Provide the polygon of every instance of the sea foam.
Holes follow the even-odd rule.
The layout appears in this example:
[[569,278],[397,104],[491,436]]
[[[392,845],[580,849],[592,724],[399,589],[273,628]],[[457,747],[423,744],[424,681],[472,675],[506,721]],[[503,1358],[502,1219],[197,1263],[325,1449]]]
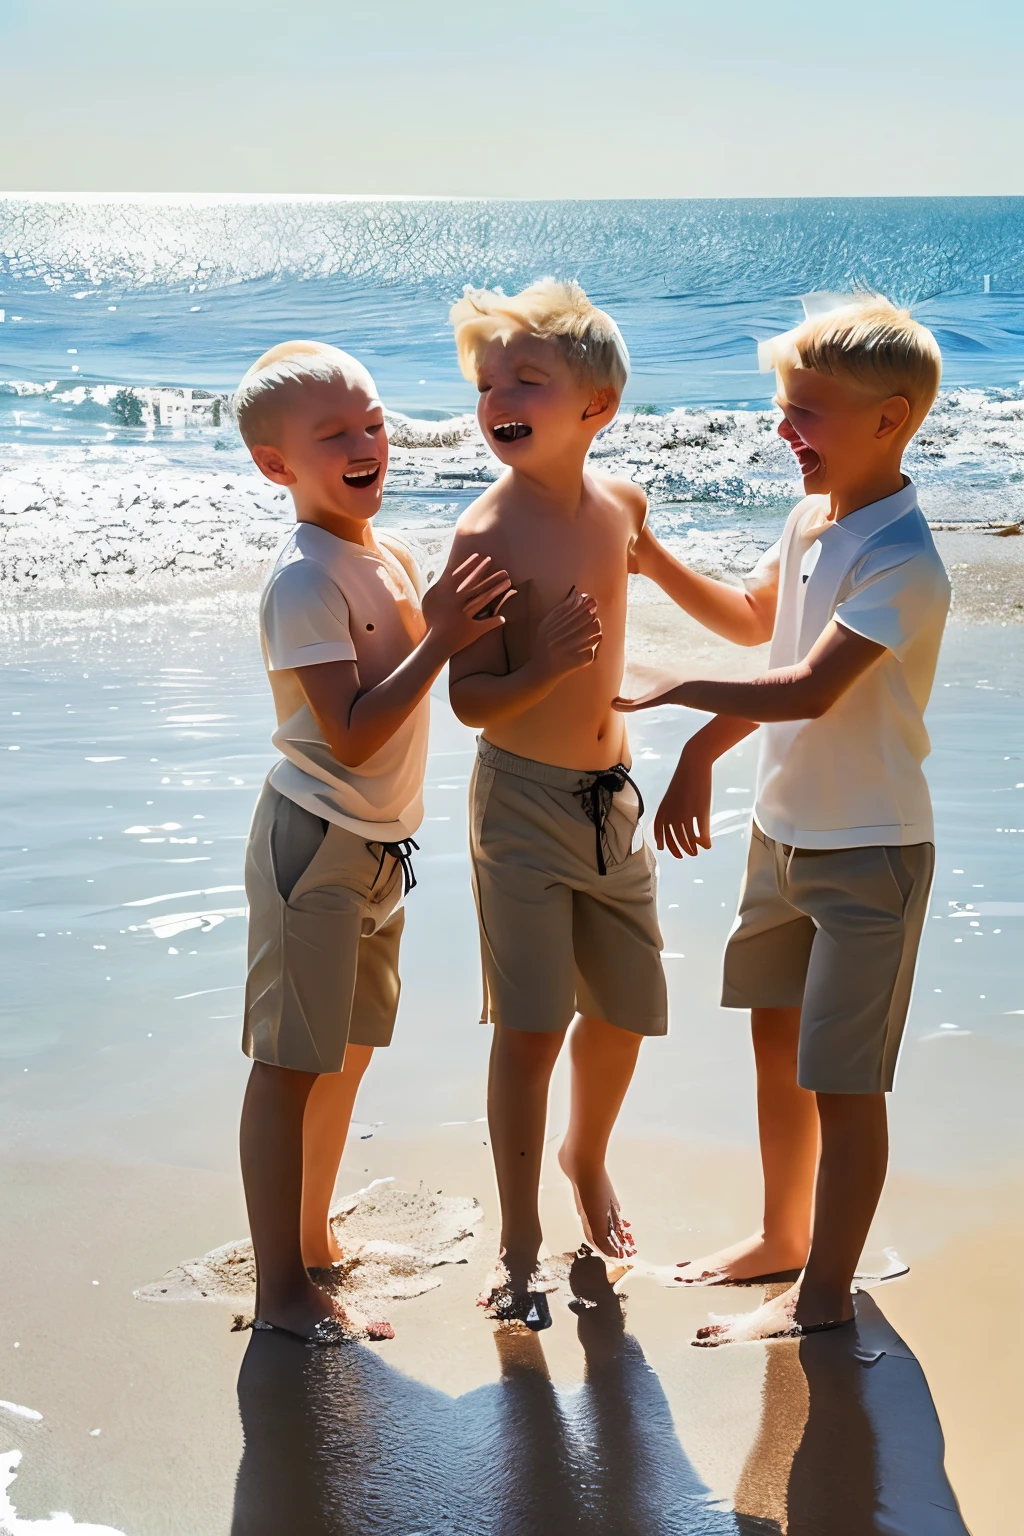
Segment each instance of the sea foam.
[[[263,480],[252,467],[183,467],[170,461],[161,443],[140,430],[138,446],[89,442],[48,447],[17,443],[0,449],[0,587],[12,592],[105,590],[144,593],[156,585],[263,571],[292,523],[288,493]],[[776,434],[777,411],[678,409],[665,414],[624,413],[596,439],[592,456],[593,468],[631,478],[650,496],[654,531],[686,540],[686,558],[700,568],[746,569],[777,535],[781,518],[802,492],[790,452]],[[1024,516],[1024,391],[951,390],[940,398],[908,457],[908,469],[920,485],[929,517],[949,521],[1019,520]],[[420,536],[432,550],[442,547],[468,497],[502,473],[470,415],[435,422],[388,413],[392,458],[383,520]]]

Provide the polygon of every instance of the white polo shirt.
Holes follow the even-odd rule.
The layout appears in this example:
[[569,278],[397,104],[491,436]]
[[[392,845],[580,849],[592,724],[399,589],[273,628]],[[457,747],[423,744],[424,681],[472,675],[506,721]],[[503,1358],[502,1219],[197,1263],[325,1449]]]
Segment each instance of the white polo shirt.
[[340,539],[319,526],[300,521],[281,550],[260,604],[261,643],[278,722],[272,741],[283,756],[270,773],[270,785],[300,806],[369,840],[396,843],[414,835],[422,819],[429,722],[429,697],[425,697],[377,752],[356,768],[340,764],[326,743],[295,673],[298,667],[357,659],[364,648],[375,647],[386,672],[400,663],[421,627],[419,586],[411,553],[401,540],[383,532],[376,535],[380,554]]
[[832,619],[886,648],[885,652],[820,719],[762,724],[754,817],[763,832],[782,844],[811,849],[913,844],[934,841],[932,807],[922,765],[931,748],[924,721],[950,601],[949,580],[917,501],[916,487],[909,480],[898,493],[831,522],[828,496],[808,496],[791,512],[781,540],[760,559],[749,582],[778,581],[778,603],[769,664],[773,670],[801,663]]

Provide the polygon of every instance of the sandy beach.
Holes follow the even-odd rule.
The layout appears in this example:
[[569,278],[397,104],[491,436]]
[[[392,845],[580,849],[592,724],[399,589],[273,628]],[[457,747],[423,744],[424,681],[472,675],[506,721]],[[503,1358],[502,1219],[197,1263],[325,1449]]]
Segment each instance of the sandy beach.
[[[592,1266],[568,1267],[581,1234],[553,1154],[567,1112],[564,1074],[555,1082],[543,1198],[555,1326],[541,1338],[497,1331],[472,1304],[495,1254],[495,1203],[482,1099],[488,1035],[473,1022],[479,998],[463,813],[473,740],[437,697],[419,871],[430,900],[410,899],[399,1035],[367,1078],[338,1186],[339,1196],[387,1179],[409,1194],[480,1201],[464,1262],[410,1269],[436,1287],[388,1304],[397,1339],[322,1353],[232,1330],[238,1296],[163,1303],[134,1299],[178,1267],[246,1234],[234,1139],[246,1067],[237,1045],[244,936],[240,859],[250,809],[269,758],[265,686],[252,638],[252,583],[166,606],[26,608],[6,616],[4,708],[20,772],[2,807],[14,856],[3,879],[5,965],[36,945],[32,991],[12,992],[0,1074],[0,1220],[7,1237],[0,1275],[0,1454],[0,1489],[0,1530],[34,1536],[54,1510],[125,1536],[416,1533],[445,1536],[758,1532],[1003,1536],[1014,1520],[1022,1347],[1013,1319],[1024,1161],[1019,1125],[1020,1007],[1017,931],[1024,662],[1014,606],[1023,540],[952,531],[941,536],[958,594],[930,719],[940,860],[892,1113],[892,1171],[862,1267],[879,1273],[899,1259],[911,1272],[860,1296],[857,1335],[701,1352],[689,1344],[705,1315],[754,1307],[760,1290],[672,1292],[671,1266],[754,1227],[759,1212],[751,1063],[744,1019],[717,1008],[718,965],[744,861],[753,764],[750,744],[725,759],[715,789],[716,845],[695,865],[662,860],[660,896],[673,1021],[670,1039],[646,1046],[613,1152],[613,1174],[640,1241],[640,1260],[614,1296]],[[631,604],[631,655],[650,664],[736,673],[764,661],[706,641],[649,593]],[[695,719],[665,709],[632,727],[635,771],[652,805]]]

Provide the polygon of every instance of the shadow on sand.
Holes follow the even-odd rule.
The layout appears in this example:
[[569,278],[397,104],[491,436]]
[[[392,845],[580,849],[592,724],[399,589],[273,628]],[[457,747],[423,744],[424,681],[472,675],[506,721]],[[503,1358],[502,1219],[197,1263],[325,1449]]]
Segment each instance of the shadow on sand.
[[619,1304],[597,1259],[577,1260],[571,1277],[586,1368],[584,1385],[565,1393],[551,1383],[539,1335],[496,1332],[501,1380],[455,1398],[401,1374],[369,1348],[314,1349],[274,1334],[253,1334],[242,1365],[238,1386],[245,1447],[238,1475],[232,1536],[575,1536],[754,1536],[771,1532],[808,1536],[968,1536],[943,1469],[943,1437],[920,1366],[868,1296],[858,1297],[858,1330],[768,1348],[761,1425],[735,1492],[733,1513],[722,1509],[694,1469],[679,1441],[668,1402],[637,1341],[626,1332]]

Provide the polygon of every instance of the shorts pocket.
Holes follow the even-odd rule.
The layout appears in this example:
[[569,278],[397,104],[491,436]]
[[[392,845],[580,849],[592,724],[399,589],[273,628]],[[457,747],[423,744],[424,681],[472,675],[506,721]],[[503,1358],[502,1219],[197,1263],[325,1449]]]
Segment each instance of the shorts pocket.
[[495,768],[478,760],[474,766],[470,792],[470,833],[471,845],[479,845],[485,815],[495,780]]
[[276,888],[283,901],[287,903],[296,887],[325,841],[329,824],[309,811],[282,797],[275,813],[270,833],[269,844]]

